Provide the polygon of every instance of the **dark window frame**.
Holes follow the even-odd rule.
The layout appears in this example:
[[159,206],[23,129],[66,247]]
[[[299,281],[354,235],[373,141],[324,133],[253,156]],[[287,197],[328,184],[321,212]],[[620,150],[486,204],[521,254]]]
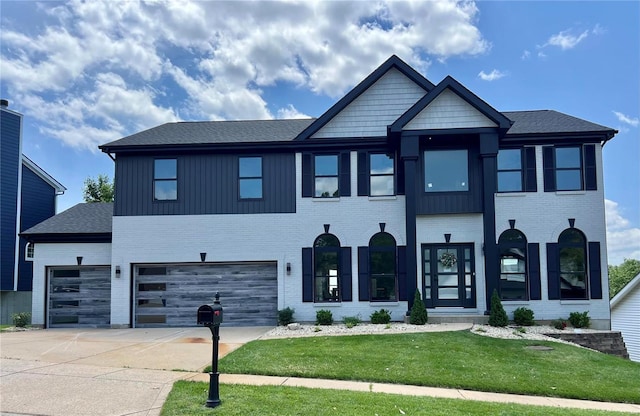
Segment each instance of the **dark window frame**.
[[[526,236],[522,231],[515,229],[510,229],[504,231],[500,236],[498,240],[498,256],[499,262],[498,266],[499,276],[499,290],[502,301],[524,301],[530,299],[529,282],[530,278],[529,274],[528,253],[528,249]],[[524,297],[505,297],[504,289],[503,275],[508,276],[524,275]],[[503,258],[515,258],[524,262],[524,266],[522,271],[503,271]],[[519,240],[506,239],[511,234],[517,234],[522,238]],[[509,250],[512,253],[517,253],[517,250],[522,253],[522,259],[517,258],[515,254],[509,254]]]
[[[178,201],[178,158],[154,158],[153,167],[153,198],[154,202]],[[156,161],[170,161],[175,161],[175,175],[172,177],[157,177],[157,170]],[[176,195],[175,198],[158,198],[156,190],[156,184],[161,183],[169,183],[174,182],[175,191]]]
[[[342,302],[342,298],[341,273],[341,247],[339,239],[334,235],[329,233],[325,233],[318,236],[315,240],[313,246],[313,301],[316,303],[338,303]],[[319,268],[319,263],[325,254],[335,254],[335,259],[336,275],[326,274],[318,274]],[[338,245],[329,245],[319,244],[326,239],[332,240]],[[319,293],[318,288],[319,284],[324,285],[326,279],[326,291]],[[336,280],[335,285],[331,285],[331,279],[334,276]],[[319,283],[318,279],[324,279]]]
[[[524,171],[525,171],[524,154],[523,148],[519,147],[520,148],[503,148],[499,149],[496,161],[497,165],[497,193],[504,193],[523,192],[525,188]],[[519,169],[515,169],[511,168],[503,169],[500,168],[500,151],[518,151],[519,153],[520,166]],[[518,171],[520,180],[520,189],[516,190],[500,190],[500,173],[513,173]]]
[[[372,302],[398,302],[398,270],[397,247],[397,243],[395,239],[391,234],[384,232],[380,232],[373,235],[370,240],[368,248],[369,256],[369,300]],[[391,254],[393,259],[393,289],[391,292],[393,293],[393,297],[386,293],[386,287],[382,297],[378,296],[378,287],[373,282],[379,278],[385,278],[390,277],[385,273],[376,273],[375,270],[373,258],[376,253],[384,253]],[[381,237],[390,238],[393,243],[392,245],[374,245],[374,239]]]
[[[264,171],[263,156],[238,156],[238,198],[241,200],[259,200],[263,199],[264,195]],[[255,176],[247,175],[243,176],[242,169],[241,159],[258,159],[260,162],[260,176]],[[260,183],[260,197],[242,197],[242,183],[248,181],[254,181],[259,179]]]
[[[466,148],[429,148],[422,151],[422,168],[423,166],[422,177],[424,182],[422,192],[425,194],[435,194],[442,193],[446,194],[459,193],[467,193],[471,191],[472,187],[470,182],[471,178],[470,174],[472,171],[470,163],[470,150]],[[464,152],[466,156],[466,189],[456,189],[434,190],[428,190],[428,180],[427,175],[429,167],[427,161],[427,153],[442,153],[445,152]]]
[[[583,147],[580,145],[567,145],[565,146],[554,146],[554,174],[556,187],[556,191],[580,191],[585,190],[585,181],[584,174],[585,163],[583,153]],[[567,149],[574,149],[577,151],[579,159],[579,167],[558,167],[558,150],[564,150]],[[558,185],[558,172],[576,172],[577,170],[580,183],[577,188],[565,189],[560,189]]]
[[[375,197],[394,196],[397,194],[396,185],[396,165],[395,154],[388,152],[369,152],[368,155],[368,172],[369,180],[368,185],[369,191],[368,193],[370,197]],[[391,161],[392,173],[374,173],[373,170],[372,156],[384,155],[388,157]],[[372,182],[374,178],[389,178],[390,176],[391,180],[392,189],[391,193],[379,194],[373,194],[373,189]]]
[[[313,198],[320,198],[324,199],[329,198],[340,198],[340,153],[314,153],[312,158],[313,162]],[[317,169],[318,165],[317,160],[318,157],[330,157],[328,156],[334,157],[336,162],[335,164],[336,170],[335,174],[318,174]],[[318,179],[327,179],[327,178],[331,179],[335,178],[337,188],[333,195],[318,195],[318,191],[317,187]]]
[[[589,299],[589,268],[587,246],[587,239],[583,232],[575,228],[569,228],[562,231],[559,236],[557,246],[558,260],[558,273],[560,284],[559,296],[560,300],[584,300]],[[575,277],[582,277],[584,294],[579,296],[571,294],[574,290],[563,289],[562,285],[563,275],[567,275]],[[582,253],[582,270],[577,270],[567,269],[567,264],[563,265],[563,252],[569,254],[572,249],[574,250],[579,249]],[[561,241],[570,233],[579,237],[581,241],[577,242],[571,241]]]

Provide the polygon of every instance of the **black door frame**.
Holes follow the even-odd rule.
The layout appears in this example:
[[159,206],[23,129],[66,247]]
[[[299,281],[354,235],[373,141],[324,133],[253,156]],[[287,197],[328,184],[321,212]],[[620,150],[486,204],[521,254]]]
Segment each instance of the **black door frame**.
[[[423,300],[427,308],[446,307],[453,307],[476,308],[476,283],[474,243],[423,243],[421,247],[423,287]],[[455,251],[456,259],[463,259],[462,261],[469,261],[470,266],[469,273],[465,273],[465,265],[458,260],[457,265],[458,291],[458,299],[452,300],[438,299],[438,277],[437,268],[438,262],[437,251],[440,249],[447,249],[450,251]],[[427,259],[425,257],[425,249],[429,249],[429,270],[425,270],[425,266]],[[469,257],[465,259],[464,254],[464,249],[469,249]],[[466,298],[466,289],[470,288],[471,298]],[[466,285],[466,276],[470,274],[470,285]],[[428,278],[430,283],[429,288],[426,284]],[[430,291],[428,298],[426,291]]]

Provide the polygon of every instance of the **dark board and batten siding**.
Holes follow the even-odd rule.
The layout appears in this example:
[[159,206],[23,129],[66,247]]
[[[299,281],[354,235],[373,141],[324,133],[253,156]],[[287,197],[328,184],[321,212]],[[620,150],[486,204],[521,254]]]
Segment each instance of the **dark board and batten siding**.
[[295,154],[270,153],[262,155],[263,181],[263,198],[254,200],[240,200],[238,192],[238,155],[216,154],[181,155],[176,157],[178,165],[178,199],[174,201],[153,201],[153,156],[128,156],[118,155],[116,163],[116,193],[114,215],[119,216],[154,215],[248,214],[265,213],[295,213]]
[[21,116],[5,110],[0,112],[0,167],[1,171],[0,196],[0,218],[2,233],[0,233],[0,290],[14,290],[14,273],[15,251],[17,203],[18,191],[18,175],[21,163],[20,142]]

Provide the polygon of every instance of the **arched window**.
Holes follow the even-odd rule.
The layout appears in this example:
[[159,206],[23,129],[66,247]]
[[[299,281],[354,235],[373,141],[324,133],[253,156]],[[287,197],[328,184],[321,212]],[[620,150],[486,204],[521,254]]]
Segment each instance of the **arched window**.
[[337,237],[332,234],[325,233],[316,238],[314,245],[314,302],[338,302],[341,300],[340,286],[340,273],[339,269],[340,259],[340,243]]
[[500,294],[502,300],[528,300],[527,288],[528,284],[526,261],[527,262],[526,256],[527,242],[525,235],[520,231],[515,229],[510,229],[503,232],[499,237],[498,244],[500,259]]
[[574,228],[563,230],[558,239],[559,266],[560,280],[560,299],[587,299],[586,248],[586,238],[582,232]]
[[397,278],[396,255],[396,242],[392,235],[385,232],[379,232],[372,237],[369,243],[370,277],[371,281],[370,288],[370,301],[397,301]]

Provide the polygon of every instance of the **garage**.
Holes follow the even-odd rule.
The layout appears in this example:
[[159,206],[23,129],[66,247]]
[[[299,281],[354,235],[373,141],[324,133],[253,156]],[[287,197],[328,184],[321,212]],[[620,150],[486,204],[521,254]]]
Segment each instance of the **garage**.
[[111,296],[110,273],[110,267],[57,267],[48,269],[49,282],[48,291],[48,328],[78,327],[89,327],[93,328],[110,326],[110,300]]
[[134,266],[134,326],[138,328],[176,326],[196,326],[196,313],[199,306],[212,303],[216,292],[220,292],[220,300],[224,310],[224,319],[223,326],[272,326],[277,324],[277,266],[276,262],[262,263],[229,263],[140,265]]

